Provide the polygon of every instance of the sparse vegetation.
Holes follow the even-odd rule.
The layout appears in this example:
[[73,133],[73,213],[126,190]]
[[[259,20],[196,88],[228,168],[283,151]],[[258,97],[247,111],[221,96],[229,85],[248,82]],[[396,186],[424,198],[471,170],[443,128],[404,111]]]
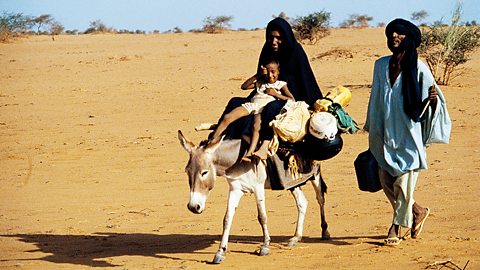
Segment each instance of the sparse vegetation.
[[272,15],[272,18],[277,18],[277,17],[285,19],[288,22],[290,22],[290,17],[287,16],[285,12],[281,11],[283,12],[281,12],[277,15]]
[[349,19],[346,20],[341,23],[340,26],[342,28],[360,28],[369,27],[369,22],[373,20],[373,17],[366,15],[367,14],[361,15],[355,14],[351,14]]
[[64,26],[60,23],[56,21],[52,21],[48,24],[50,25],[50,33],[52,36],[52,40],[55,40],[55,35],[57,35],[61,34],[64,30]]
[[101,20],[98,20],[90,22],[90,27],[85,30],[84,34],[99,33],[109,33],[114,32],[114,29],[110,27],[107,27]]
[[214,34],[215,33],[220,33],[230,28],[231,27],[230,23],[233,19],[233,17],[231,16],[218,16],[216,17],[209,17],[205,18],[203,27],[202,28],[202,32]]
[[315,44],[318,40],[330,34],[328,27],[330,22],[331,12],[321,11],[310,14],[306,16],[302,16],[298,17],[293,21],[292,26],[298,39],[302,41],[308,40],[311,44]]
[[413,12],[411,15],[411,19],[412,21],[416,21],[419,24],[421,24],[423,20],[429,16],[428,12],[424,10],[420,10],[420,11]]
[[36,26],[37,30],[36,29],[37,35],[40,34],[40,30],[42,26],[44,26],[48,25],[53,22],[54,19],[53,18],[50,14],[46,14],[36,17],[32,18],[30,22],[34,25],[31,27]]
[[4,12],[0,17],[0,42],[7,42],[11,39],[19,36],[27,32],[31,27],[31,17],[23,15],[22,13],[10,13]]
[[476,26],[471,26],[461,25],[460,22],[462,11],[461,12],[462,5],[458,4],[452,16],[451,24],[446,26],[442,24],[435,24],[422,33],[422,43],[419,49],[420,55],[424,57],[438,84],[448,85],[451,79],[458,75],[461,65],[465,63],[469,60],[468,55],[480,46],[480,27]]

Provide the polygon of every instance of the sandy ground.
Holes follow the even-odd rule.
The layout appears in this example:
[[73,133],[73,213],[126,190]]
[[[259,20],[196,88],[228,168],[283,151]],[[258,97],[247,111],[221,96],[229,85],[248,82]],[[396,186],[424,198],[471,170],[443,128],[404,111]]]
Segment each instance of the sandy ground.
[[[345,135],[342,153],[323,163],[323,174],[329,187],[326,209],[332,241],[320,241],[319,209],[314,199],[314,192],[310,185],[303,187],[310,202],[306,220],[303,242],[293,249],[284,245],[294,233],[296,209],[292,196],[286,191],[267,191],[267,204],[272,245],[270,256],[260,257],[255,254],[262,240],[253,196],[244,197],[235,217],[227,259],[218,267],[210,264],[219,243],[227,197],[227,183],[222,177],[218,179],[203,214],[194,216],[185,208],[189,197],[187,178],[184,169],[188,156],[178,142],[176,130],[181,129],[187,137],[197,142],[206,137],[206,132],[194,132],[193,127],[201,122],[215,121],[230,97],[248,95],[239,88],[243,80],[254,73],[264,36],[263,30],[217,34],[105,35],[61,36],[54,41],[49,37],[31,37],[0,46],[0,269],[87,269],[94,268],[129,269],[237,269],[424,269],[434,262],[450,259],[462,269],[469,260],[468,269],[480,269],[480,182],[478,178],[480,167],[479,103],[480,51],[475,52],[463,71],[444,91],[453,123],[450,145],[434,145],[428,151],[430,169],[420,174],[416,198],[422,204],[431,208],[432,212],[419,239],[405,241],[395,248],[381,246],[391,220],[391,209],[383,193],[365,193],[357,188],[353,165],[356,155],[367,148],[367,133]],[[304,46],[323,92],[339,84],[349,87],[354,95],[347,110],[362,126],[364,122],[374,60],[380,56],[388,54],[382,29],[337,30],[317,44]]]

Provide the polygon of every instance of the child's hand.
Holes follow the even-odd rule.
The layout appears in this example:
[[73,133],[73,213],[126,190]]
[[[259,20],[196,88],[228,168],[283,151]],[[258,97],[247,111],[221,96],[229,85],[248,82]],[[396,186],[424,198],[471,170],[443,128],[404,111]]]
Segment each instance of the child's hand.
[[267,70],[262,64],[260,67],[260,75],[266,75],[267,74]]
[[277,95],[277,93],[274,88],[267,88],[265,91],[265,93],[271,96],[276,97]]

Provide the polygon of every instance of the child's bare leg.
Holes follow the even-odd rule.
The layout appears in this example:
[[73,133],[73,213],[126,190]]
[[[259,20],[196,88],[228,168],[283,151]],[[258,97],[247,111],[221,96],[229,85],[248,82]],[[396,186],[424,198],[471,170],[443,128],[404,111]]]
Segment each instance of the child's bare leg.
[[254,120],[252,128],[252,136],[249,149],[248,150],[246,154],[247,157],[253,155],[259,140],[259,135],[261,124],[261,116],[260,114],[256,114],[254,117]]
[[224,116],[222,120],[216,129],[212,137],[211,142],[217,142],[220,138],[221,134],[223,133],[230,123],[242,117],[249,115],[249,111],[244,108],[245,107],[239,106],[233,110],[229,113],[225,115]]

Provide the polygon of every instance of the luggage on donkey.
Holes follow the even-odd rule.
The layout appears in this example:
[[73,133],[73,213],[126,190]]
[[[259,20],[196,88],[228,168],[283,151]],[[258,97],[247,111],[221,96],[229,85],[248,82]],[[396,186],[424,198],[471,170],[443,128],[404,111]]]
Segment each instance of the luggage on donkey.
[[310,118],[310,113],[308,109],[308,104],[302,101],[294,101],[288,100],[284,106],[279,114],[269,124],[272,128],[274,133],[274,137],[281,139],[282,141],[294,143],[302,140],[307,133],[307,124]]
[[339,132],[338,133],[337,120],[333,115],[327,112],[313,112],[309,122],[309,134],[307,134],[302,142],[296,144],[296,149],[302,157],[315,160],[326,160],[334,157],[340,152],[343,146],[343,141]]

